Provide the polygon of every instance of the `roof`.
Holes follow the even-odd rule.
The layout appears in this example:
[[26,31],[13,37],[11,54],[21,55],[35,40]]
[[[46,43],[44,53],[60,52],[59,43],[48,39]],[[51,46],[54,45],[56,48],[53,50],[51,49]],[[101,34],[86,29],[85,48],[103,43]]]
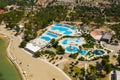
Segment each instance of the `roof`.
[[120,80],[120,71],[116,71],[116,74],[117,80]]
[[109,39],[109,41],[112,37],[111,33],[106,32],[103,36],[102,38],[105,39]]
[[4,13],[4,10],[0,9],[0,14]]
[[102,31],[98,29],[97,29],[93,31],[89,34],[96,40],[100,40],[101,39],[103,35],[103,31]]
[[39,50],[41,48],[31,43],[27,43],[26,47],[24,47],[32,51],[33,52],[35,52]]

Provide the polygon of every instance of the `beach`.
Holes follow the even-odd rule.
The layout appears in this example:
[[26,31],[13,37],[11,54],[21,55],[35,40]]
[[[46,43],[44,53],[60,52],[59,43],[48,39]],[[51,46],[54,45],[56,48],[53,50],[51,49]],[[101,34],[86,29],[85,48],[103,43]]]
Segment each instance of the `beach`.
[[0,31],[6,35],[7,36],[11,38],[11,43],[10,50],[11,54],[14,58],[14,59],[19,65],[23,73],[21,73],[25,78],[27,80],[52,80],[54,78],[57,80],[70,80],[70,79],[63,71],[56,67],[52,65],[46,61],[42,59],[36,58],[33,57],[31,53],[28,52],[21,48],[19,48],[19,45],[21,41],[21,37],[17,36],[18,37],[14,36],[13,37],[14,32],[5,29],[3,25],[1,28],[0,26]]

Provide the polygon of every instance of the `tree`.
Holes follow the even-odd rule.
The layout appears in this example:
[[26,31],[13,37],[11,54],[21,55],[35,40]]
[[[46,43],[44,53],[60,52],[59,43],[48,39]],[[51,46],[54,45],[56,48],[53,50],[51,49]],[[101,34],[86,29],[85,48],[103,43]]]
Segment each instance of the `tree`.
[[89,65],[90,69],[92,73],[95,73],[96,69],[96,67],[92,65]]
[[45,54],[54,55],[56,54],[52,51],[50,50],[45,50],[45,52],[44,50]]
[[53,45],[55,44],[55,39],[54,38],[49,42]]
[[22,41],[20,44],[20,47],[24,48],[26,46],[27,42],[26,41]]
[[120,51],[117,59],[119,65],[120,67]]
[[102,59],[101,64],[104,66],[109,63],[108,62],[106,59]]
[[41,53],[42,52],[38,51],[34,53],[35,58],[36,57],[40,57]]
[[112,69],[111,64],[106,64],[104,67],[104,72],[105,70],[107,74],[111,72]]
[[56,50],[57,48],[57,53],[61,54],[65,54],[65,49],[62,48],[62,46],[57,46]]

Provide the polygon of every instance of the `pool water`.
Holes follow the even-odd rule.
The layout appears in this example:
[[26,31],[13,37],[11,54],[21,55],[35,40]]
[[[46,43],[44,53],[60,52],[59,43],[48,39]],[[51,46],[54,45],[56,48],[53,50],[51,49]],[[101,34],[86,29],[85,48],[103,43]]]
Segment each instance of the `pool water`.
[[[77,53],[77,52],[81,54],[81,55],[85,55],[86,54],[86,50],[79,50],[79,48],[78,47],[82,45],[83,43],[84,45],[84,39],[82,38],[65,38],[61,40],[60,43],[61,45],[62,43],[62,46],[66,49],[64,50],[68,53]],[[70,46],[72,46],[72,49],[70,49]]]
[[93,53],[93,54],[100,55],[104,54],[105,52],[102,50],[95,50]]
[[51,26],[51,30],[56,31],[56,30],[59,31],[59,32],[65,34],[63,35],[68,35],[72,34],[72,31],[70,30],[75,30],[77,29],[73,26],[65,25],[59,24],[55,24],[52,28]]
[[67,39],[63,41],[62,44],[67,44],[68,40]]
[[42,39],[46,41],[50,41],[52,39],[47,36],[41,36],[41,40]]
[[54,25],[56,26],[62,26],[62,24],[58,24],[60,23],[56,24]]
[[86,54],[86,50],[81,50],[80,53],[81,55],[85,55]]
[[93,54],[98,55],[103,55],[105,52],[102,50],[94,50],[93,52],[91,51],[88,52],[87,55],[95,55]]
[[59,32],[62,31],[67,31],[69,29],[62,27],[53,27],[50,29],[54,30],[58,30]]
[[69,53],[77,53],[78,52],[78,48],[75,46],[67,46],[65,50]]
[[59,37],[57,35],[49,32],[46,33],[46,34],[51,37],[55,38]]
[[69,31],[64,32],[65,35],[69,35],[73,32]]
[[68,42],[71,43],[72,42],[78,44],[80,44],[82,41],[79,39],[75,38],[67,38],[63,40],[62,43],[64,45],[68,44],[69,46]]
[[69,28],[73,30],[77,30],[76,29],[74,26],[64,25],[64,27]]

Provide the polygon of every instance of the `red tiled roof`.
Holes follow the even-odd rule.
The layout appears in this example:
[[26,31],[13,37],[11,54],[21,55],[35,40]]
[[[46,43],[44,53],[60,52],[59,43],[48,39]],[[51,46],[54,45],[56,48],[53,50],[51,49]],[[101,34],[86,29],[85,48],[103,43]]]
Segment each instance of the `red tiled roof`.
[[103,35],[103,32],[101,30],[97,29],[93,31],[89,34],[96,40],[100,40]]
[[4,13],[4,10],[0,9],[0,14]]

